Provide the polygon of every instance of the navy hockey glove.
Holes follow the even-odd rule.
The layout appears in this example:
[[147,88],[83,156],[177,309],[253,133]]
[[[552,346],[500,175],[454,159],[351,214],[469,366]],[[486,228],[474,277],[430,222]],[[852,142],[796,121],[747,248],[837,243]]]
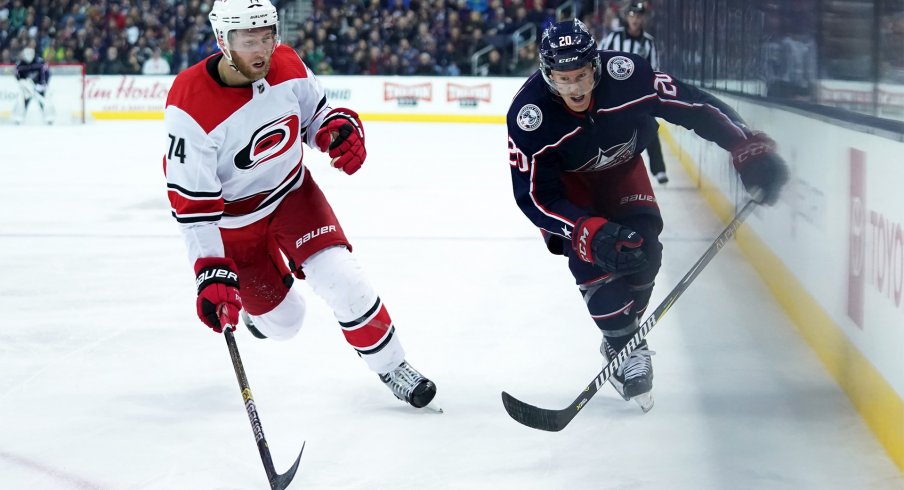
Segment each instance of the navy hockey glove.
[[582,217],[575,224],[572,237],[572,247],[582,261],[595,264],[609,272],[625,274],[631,273],[643,268],[647,263],[647,258],[640,248],[644,241],[640,234],[631,229],[600,217]]
[[733,166],[737,171],[746,190],[762,204],[771,205],[775,204],[780,194],[782,188],[788,180],[788,167],[775,150],[775,142],[763,133],[756,133],[736,147],[731,153]]
[[349,109],[343,108],[336,108],[328,113],[315,136],[315,143],[321,151],[326,152],[333,158],[332,165],[350,175],[356,172],[363,164],[366,157],[366,150],[364,144],[365,137],[362,124],[357,113]]
[[242,307],[239,291],[239,283],[234,262],[230,258],[209,257],[198,259],[195,264],[196,281],[198,296],[196,305],[198,315],[202,322],[215,331],[221,334],[223,327],[220,322],[218,312],[220,306],[225,304],[225,313],[229,323],[235,326],[238,322],[239,311]]

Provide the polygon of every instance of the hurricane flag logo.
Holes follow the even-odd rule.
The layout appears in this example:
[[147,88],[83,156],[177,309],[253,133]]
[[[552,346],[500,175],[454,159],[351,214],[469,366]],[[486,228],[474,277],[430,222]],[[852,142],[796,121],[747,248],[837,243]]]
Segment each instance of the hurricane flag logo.
[[236,167],[241,170],[250,170],[278,157],[288,151],[294,144],[298,137],[300,125],[298,115],[289,113],[256,129],[251,137],[249,143],[236,154],[234,161]]

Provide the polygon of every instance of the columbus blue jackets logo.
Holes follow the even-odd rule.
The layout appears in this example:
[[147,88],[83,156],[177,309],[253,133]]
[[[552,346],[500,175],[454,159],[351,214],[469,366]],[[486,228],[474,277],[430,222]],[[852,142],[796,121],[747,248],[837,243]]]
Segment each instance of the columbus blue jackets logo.
[[543,117],[542,112],[539,107],[533,104],[527,104],[520,109],[517,118],[517,123],[520,128],[525,131],[532,131],[537,129],[541,125]]
[[599,148],[597,155],[578,168],[572,171],[578,172],[585,171],[597,171],[617,166],[628,161],[634,156],[637,145],[638,136],[636,129],[630,140],[624,143],[618,144],[606,149]]
[[298,138],[300,124],[298,116],[290,113],[266,124],[256,130],[251,137],[247,145],[234,156],[235,167],[242,170],[250,170],[282,155],[292,147]]
[[624,80],[630,77],[634,71],[634,65],[633,61],[626,57],[622,56],[613,56],[607,64],[607,71],[611,77],[617,80]]

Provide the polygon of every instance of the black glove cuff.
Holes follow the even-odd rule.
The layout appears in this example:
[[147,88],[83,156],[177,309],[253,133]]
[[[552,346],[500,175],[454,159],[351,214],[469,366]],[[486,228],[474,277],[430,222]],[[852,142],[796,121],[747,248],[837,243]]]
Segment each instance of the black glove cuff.
[[196,279],[196,283],[198,294],[206,287],[213,283],[219,283],[239,289],[239,284],[238,275],[229,268],[220,266],[211,266],[200,269]]

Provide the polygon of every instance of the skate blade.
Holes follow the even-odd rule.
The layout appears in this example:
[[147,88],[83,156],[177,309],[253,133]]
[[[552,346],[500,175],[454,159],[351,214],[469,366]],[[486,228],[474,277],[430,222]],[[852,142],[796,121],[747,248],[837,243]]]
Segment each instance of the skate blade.
[[654,404],[654,400],[651,391],[634,397],[631,399],[642,409],[643,413],[649,412],[653,408]]
[[439,406],[436,397],[429,403],[420,409],[425,411],[438,414],[442,414],[444,413],[443,409]]

